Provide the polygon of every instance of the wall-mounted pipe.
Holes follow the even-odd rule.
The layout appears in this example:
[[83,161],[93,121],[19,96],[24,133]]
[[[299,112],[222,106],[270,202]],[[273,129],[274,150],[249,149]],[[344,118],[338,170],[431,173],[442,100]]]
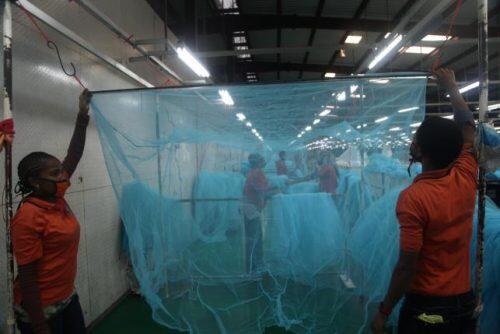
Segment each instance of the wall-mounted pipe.
[[17,0],[18,4],[22,5],[25,9],[38,19],[46,24],[95,56],[114,68],[140,84],[150,88],[155,86],[150,83],[117,61],[99,51],[87,41],[80,37],[74,32],[56,20],[28,1],[26,0]]
[[159,67],[165,73],[179,82],[182,83],[183,81],[176,73],[158,58],[155,56],[148,55],[149,51],[147,50],[130,38],[131,34],[129,34],[112,21],[108,16],[103,13],[95,6],[86,0],[75,0],[75,2],[110,30],[117,35],[132,47],[149,60],[155,65]]

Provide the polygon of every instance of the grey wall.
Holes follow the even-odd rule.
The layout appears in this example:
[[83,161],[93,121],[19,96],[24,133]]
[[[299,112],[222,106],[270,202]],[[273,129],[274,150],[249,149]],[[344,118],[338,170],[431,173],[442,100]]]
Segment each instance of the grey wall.
[[[43,150],[63,159],[72,132],[77,110],[77,98],[81,89],[73,80],[64,76],[59,67],[55,53],[47,48],[24,14],[18,8],[13,8],[14,115],[17,132],[13,151],[14,165],[14,183],[17,182],[17,165],[21,158],[31,151]],[[72,180],[73,185],[66,197],[81,224],[81,237],[79,250],[77,290],[80,296],[87,323],[93,321],[128,289],[124,268],[119,259],[119,219],[114,195],[104,163],[100,145],[95,126],[91,120],[84,156]],[[156,70],[143,64],[126,64],[126,59],[137,54],[74,3],[54,0],[48,1],[37,0],[35,4],[89,41],[99,49],[121,61],[153,84],[165,81]],[[49,28],[44,28],[58,44],[66,62],[73,62],[77,68],[82,81],[92,90],[128,88],[138,87],[136,83],[101,62]],[[106,0],[108,1],[92,1],[116,22],[139,38],[163,38],[163,23],[144,0]],[[2,219],[0,226],[0,320],[3,325],[6,308],[5,269],[5,223]],[[0,185],[3,190],[4,174],[0,172]]]

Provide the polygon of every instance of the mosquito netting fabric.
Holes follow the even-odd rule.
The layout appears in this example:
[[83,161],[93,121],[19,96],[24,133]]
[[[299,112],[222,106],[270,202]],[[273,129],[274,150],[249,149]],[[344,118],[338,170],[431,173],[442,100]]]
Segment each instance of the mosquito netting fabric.
[[[263,85],[221,86],[104,92],[95,93],[92,104],[107,166],[114,187],[127,236],[130,258],[143,295],[151,307],[155,321],[171,328],[194,333],[262,333],[267,327],[280,326],[296,333],[368,333],[369,321],[387,288],[398,251],[398,228],[394,209],[399,192],[412,181],[407,172],[408,148],[412,135],[424,117],[427,77],[407,74],[402,76],[352,77],[329,81]],[[491,202],[488,210],[497,212]]]

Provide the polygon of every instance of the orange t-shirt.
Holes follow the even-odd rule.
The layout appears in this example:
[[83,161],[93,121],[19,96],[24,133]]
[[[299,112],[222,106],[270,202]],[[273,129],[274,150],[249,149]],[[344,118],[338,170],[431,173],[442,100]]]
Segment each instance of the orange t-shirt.
[[[49,202],[30,196],[21,206],[12,221],[11,232],[14,254],[18,265],[25,265],[38,260],[38,283],[42,307],[50,305],[68,298],[74,290],[74,285],[77,268],[77,254],[79,242],[80,230],[79,223],[64,199],[58,199],[56,203]],[[16,278],[14,288],[15,302],[18,306],[22,302],[22,295],[19,282]]]
[[419,252],[416,275],[411,287],[411,292],[425,295],[444,296],[450,296],[467,292],[471,289],[470,272],[470,246],[473,227],[473,219],[477,186],[478,163],[471,151],[471,144],[466,144],[457,160],[450,168],[423,173],[415,178],[414,183],[402,192],[399,198],[396,211],[400,226],[400,249],[409,252]]

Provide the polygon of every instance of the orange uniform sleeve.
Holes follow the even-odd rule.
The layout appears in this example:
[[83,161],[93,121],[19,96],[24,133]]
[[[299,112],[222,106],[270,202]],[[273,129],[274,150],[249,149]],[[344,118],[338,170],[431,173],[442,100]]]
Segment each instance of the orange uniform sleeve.
[[406,192],[402,192],[398,200],[396,211],[397,216],[400,226],[400,250],[408,252],[419,252],[423,244],[424,220],[421,213],[419,212],[417,203]]
[[456,161],[453,167],[457,169],[460,173],[470,180],[476,183],[478,176],[478,163],[476,157],[474,153],[472,144],[466,143],[463,147],[461,153],[459,157]]
[[42,222],[35,218],[35,216],[28,207],[25,211],[21,206],[21,208],[13,219],[11,227],[11,234],[13,246],[13,252],[18,265],[25,265],[35,261],[41,258],[43,254],[42,238],[44,227]]

